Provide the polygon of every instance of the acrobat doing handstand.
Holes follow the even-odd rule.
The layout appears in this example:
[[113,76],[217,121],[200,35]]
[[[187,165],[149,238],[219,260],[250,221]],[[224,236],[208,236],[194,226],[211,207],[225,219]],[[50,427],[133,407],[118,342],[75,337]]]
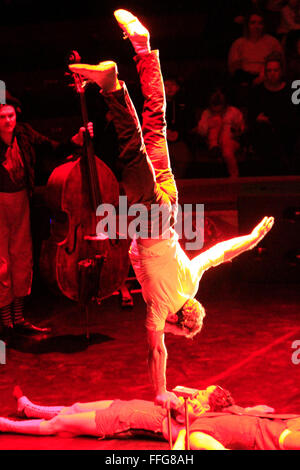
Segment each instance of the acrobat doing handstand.
[[[178,208],[176,184],[171,169],[166,138],[166,102],[158,50],[151,50],[149,32],[134,15],[125,10],[117,10],[114,14],[119,25],[131,42],[136,54],[134,58],[139,76],[144,102],[141,126],[136,112],[124,82],[119,80],[117,66],[114,61],[105,61],[96,65],[74,64],[69,67],[72,71],[97,84],[106,103],[117,134],[119,149],[118,161],[122,172],[122,181],[128,200],[128,204],[143,204],[153,216],[153,209],[158,208],[157,217],[159,221],[159,236],[152,237],[149,220],[145,221],[138,237],[134,237],[130,249],[130,259],[141,288],[147,307],[146,327],[149,350],[149,369],[155,393],[155,402],[168,408],[177,398],[173,393],[167,390],[166,379],[166,369],[167,353],[164,341],[164,334],[169,332],[191,338],[201,330],[205,311],[203,307],[195,298],[202,275],[208,269],[230,260],[245,251],[254,248],[270,230],[274,222],[273,217],[265,217],[253,230],[250,234],[219,243],[211,248],[190,260],[179,244],[179,238],[174,228]],[[160,209],[167,213],[169,217],[160,217]]]

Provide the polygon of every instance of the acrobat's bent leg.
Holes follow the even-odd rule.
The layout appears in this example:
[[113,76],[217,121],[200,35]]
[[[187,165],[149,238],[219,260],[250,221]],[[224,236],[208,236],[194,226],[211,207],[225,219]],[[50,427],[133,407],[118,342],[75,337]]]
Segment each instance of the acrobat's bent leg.
[[122,174],[122,181],[128,200],[129,204],[142,203],[149,206],[156,201],[158,194],[154,171],[150,160],[147,154],[143,138],[140,124],[134,107],[130,98],[125,84],[121,82],[122,88],[114,92],[102,94],[109,109],[109,115],[114,125],[117,134],[119,149],[118,164],[121,168]]

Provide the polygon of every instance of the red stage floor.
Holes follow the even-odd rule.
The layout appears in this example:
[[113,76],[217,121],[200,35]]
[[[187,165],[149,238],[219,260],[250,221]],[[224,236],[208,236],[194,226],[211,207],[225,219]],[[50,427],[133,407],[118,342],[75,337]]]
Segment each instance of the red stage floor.
[[[169,354],[167,376],[169,390],[178,384],[198,388],[217,383],[231,391],[239,405],[269,404],[279,412],[300,412],[300,365],[292,362],[293,342],[300,339],[299,307],[300,303],[299,284],[277,284],[269,285],[236,283],[230,275],[230,267],[224,265],[202,280],[199,296],[205,305],[207,313],[204,329],[194,340],[188,340],[170,335],[165,338]],[[149,383],[146,360],[147,352],[144,327],[145,307],[140,294],[134,295],[134,308],[130,310],[121,309],[117,295],[107,299],[93,309],[90,318],[91,340],[87,343],[84,336],[85,329],[77,309],[77,305],[66,299],[36,292],[31,299],[31,319],[37,323],[53,326],[53,335],[48,339],[40,342],[25,341],[15,348],[7,350],[6,364],[0,365],[0,390],[1,394],[0,415],[15,417],[15,402],[11,392],[15,384],[19,384],[26,395],[36,402],[50,405],[118,398],[129,399],[133,398],[152,399],[152,391]],[[19,436],[10,434],[0,436],[0,450],[127,450],[167,450],[169,445],[165,441],[147,439],[99,440],[92,438],[75,438]]]

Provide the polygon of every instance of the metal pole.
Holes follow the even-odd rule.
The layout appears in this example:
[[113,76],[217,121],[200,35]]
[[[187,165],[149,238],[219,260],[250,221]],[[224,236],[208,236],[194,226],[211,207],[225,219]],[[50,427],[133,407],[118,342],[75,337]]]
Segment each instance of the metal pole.
[[188,411],[188,407],[187,400],[189,400],[185,398],[185,419],[186,437],[186,450],[190,450],[190,446],[189,431],[189,422]]
[[171,416],[171,412],[169,408],[167,417],[168,419],[168,427],[169,441],[169,445],[171,451],[173,446],[172,437],[172,429]]

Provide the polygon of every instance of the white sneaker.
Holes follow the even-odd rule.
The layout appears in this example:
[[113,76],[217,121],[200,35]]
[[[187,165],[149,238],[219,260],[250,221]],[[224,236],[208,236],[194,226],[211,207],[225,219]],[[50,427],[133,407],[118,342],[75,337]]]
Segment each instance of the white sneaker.
[[112,61],[105,61],[101,62],[97,65],[81,64],[81,63],[69,65],[69,69],[73,72],[78,74],[89,80],[90,80],[96,83],[105,91],[114,91],[120,88],[120,86],[117,75],[118,75],[117,64]]
[[126,10],[121,9],[114,11],[114,15],[120,27],[123,31],[125,33],[125,37],[129,38],[134,48],[137,53],[141,53],[150,52],[150,36],[149,32],[139,20],[133,14]]

